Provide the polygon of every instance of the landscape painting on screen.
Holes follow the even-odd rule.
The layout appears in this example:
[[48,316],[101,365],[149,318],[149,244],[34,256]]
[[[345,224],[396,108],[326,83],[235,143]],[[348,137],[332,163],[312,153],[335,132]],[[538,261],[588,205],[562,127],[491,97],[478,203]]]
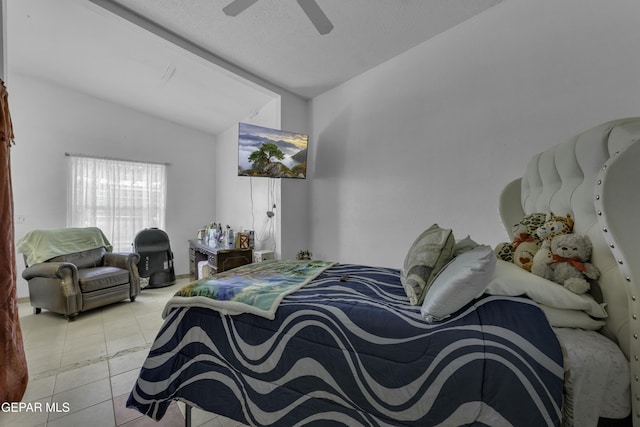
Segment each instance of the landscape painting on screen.
[[306,178],[308,135],[292,132],[277,130],[243,123],[239,123],[238,152],[238,176],[245,176],[279,178]]

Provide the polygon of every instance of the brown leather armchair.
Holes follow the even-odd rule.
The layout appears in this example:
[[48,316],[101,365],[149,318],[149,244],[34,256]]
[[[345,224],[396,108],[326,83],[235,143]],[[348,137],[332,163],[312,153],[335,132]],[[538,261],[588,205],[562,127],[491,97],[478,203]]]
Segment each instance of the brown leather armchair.
[[138,253],[111,253],[104,246],[57,256],[29,266],[25,255],[26,267],[21,276],[28,281],[29,297],[35,314],[40,313],[42,308],[65,315],[68,320],[72,320],[81,312],[123,300],[128,298],[133,302],[140,291],[140,281],[137,268],[139,257]]

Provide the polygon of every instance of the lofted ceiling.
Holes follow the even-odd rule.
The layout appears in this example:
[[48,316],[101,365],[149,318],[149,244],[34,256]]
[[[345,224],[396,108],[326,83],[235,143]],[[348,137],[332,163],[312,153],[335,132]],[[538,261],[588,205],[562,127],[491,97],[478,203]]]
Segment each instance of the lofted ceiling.
[[221,132],[254,113],[278,96],[268,88],[278,87],[305,98],[312,98],[478,14],[503,0],[316,0],[318,5],[333,24],[332,32],[321,36],[295,0],[259,0],[235,17],[228,16],[222,11],[232,0],[11,0],[7,7],[7,60],[9,73],[18,72],[68,86],[89,94],[214,134]]

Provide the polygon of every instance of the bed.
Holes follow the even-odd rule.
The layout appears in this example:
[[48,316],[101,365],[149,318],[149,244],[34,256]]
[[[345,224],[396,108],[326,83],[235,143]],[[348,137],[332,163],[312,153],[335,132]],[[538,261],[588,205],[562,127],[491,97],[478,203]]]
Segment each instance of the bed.
[[[488,256],[486,247],[466,239],[455,239],[453,231],[433,225],[415,240],[401,269],[310,261],[263,263],[220,275],[215,290],[202,283],[181,290],[165,307],[165,319],[126,404],[154,419],[161,419],[172,399],[202,409],[251,425],[532,425],[595,425],[606,418],[626,421],[631,404],[633,424],[640,425],[639,359],[640,355],[637,297],[640,290],[639,233],[633,226],[640,216],[640,204],[635,187],[640,183],[640,119],[631,118],[605,123],[532,158],[522,178],[507,185],[500,198],[500,213],[507,232],[528,212],[569,212],[575,217],[574,231],[588,237],[594,246],[592,261],[603,273],[592,291],[593,297],[561,294],[564,288],[521,276],[529,273]],[[222,295],[241,278],[257,276],[259,280],[269,268],[290,270],[297,280],[282,286],[275,295],[256,290],[254,281],[247,284],[240,304],[221,304],[206,292]],[[613,360],[604,371],[602,361]]]

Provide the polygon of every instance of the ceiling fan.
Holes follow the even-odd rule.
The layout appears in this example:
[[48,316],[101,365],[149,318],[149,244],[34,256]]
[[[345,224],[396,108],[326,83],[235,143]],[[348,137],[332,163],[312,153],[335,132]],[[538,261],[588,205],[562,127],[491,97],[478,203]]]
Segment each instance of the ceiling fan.
[[[333,25],[317,3],[316,0],[297,0],[299,5],[316,28],[321,35],[328,34],[333,29]],[[259,0],[234,0],[222,9],[224,13],[229,16],[236,16],[257,2]]]

